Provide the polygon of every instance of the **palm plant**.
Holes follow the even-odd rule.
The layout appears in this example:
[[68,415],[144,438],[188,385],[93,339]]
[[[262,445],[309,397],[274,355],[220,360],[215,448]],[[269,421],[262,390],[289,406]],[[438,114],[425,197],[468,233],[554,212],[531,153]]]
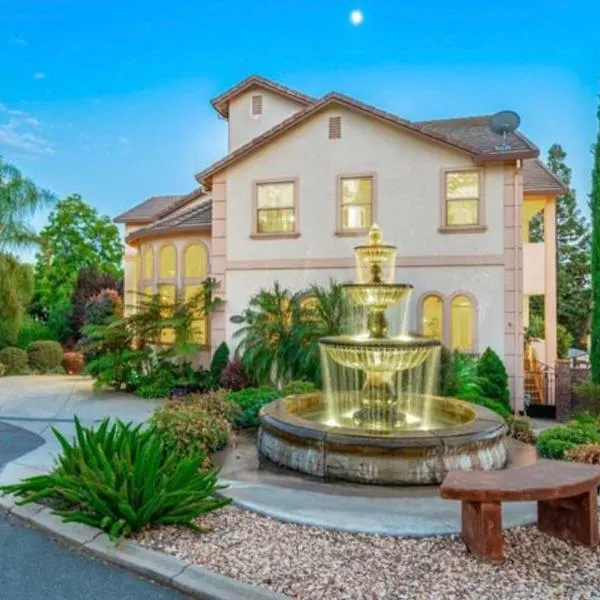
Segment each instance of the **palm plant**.
[[53,197],[48,191],[38,189],[32,181],[23,177],[17,168],[7,163],[0,156],[0,338],[3,343],[14,343],[21,326],[26,307],[31,302],[33,282],[31,270],[28,266],[22,264],[8,252],[28,247],[38,242],[38,237],[27,221],[37,210],[53,201]]
[[238,350],[241,356],[245,369],[259,381],[273,381],[280,387],[293,376],[300,351],[301,337],[298,325],[300,321],[301,309],[300,303],[301,295],[282,288],[278,281],[271,290],[262,289],[250,299],[249,305],[243,314],[244,325],[235,334],[235,338],[239,339]]

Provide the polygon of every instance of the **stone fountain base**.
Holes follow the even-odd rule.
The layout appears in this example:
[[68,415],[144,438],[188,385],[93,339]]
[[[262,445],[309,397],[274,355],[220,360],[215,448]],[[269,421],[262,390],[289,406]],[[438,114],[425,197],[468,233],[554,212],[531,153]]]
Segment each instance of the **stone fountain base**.
[[504,442],[507,429],[502,418],[488,409],[452,398],[430,397],[433,411],[453,414],[458,424],[450,427],[427,430],[399,430],[388,433],[366,433],[358,429],[329,426],[321,422],[302,417],[321,407],[324,399],[320,393],[297,396],[290,396],[269,404],[261,410],[258,448],[261,454],[278,465],[324,479],[338,479],[369,484],[406,485],[440,484],[449,469],[478,470],[497,470],[506,467],[507,453]]

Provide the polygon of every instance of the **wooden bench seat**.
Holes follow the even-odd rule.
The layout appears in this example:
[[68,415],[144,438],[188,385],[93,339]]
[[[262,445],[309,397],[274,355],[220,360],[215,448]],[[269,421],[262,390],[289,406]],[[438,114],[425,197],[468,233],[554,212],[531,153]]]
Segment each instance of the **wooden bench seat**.
[[503,541],[501,503],[508,501],[536,501],[538,506],[538,528],[545,533],[559,538],[593,547],[598,544],[598,525],[597,488],[600,483],[600,467],[594,465],[542,460],[534,465],[491,472],[479,471],[450,471],[442,483],[440,490],[441,498],[462,501],[462,537],[470,551],[477,557],[490,562],[498,563],[503,561]]

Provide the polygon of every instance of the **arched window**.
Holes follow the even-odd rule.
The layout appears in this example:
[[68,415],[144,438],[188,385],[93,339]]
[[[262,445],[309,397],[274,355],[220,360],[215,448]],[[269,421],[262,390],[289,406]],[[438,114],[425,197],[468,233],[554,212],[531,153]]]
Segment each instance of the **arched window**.
[[187,284],[184,288],[184,298],[186,302],[195,301],[196,309],[191,325],[192,341],[197,344],[204,346],[208,345],[207,326],[207,318],[204,312],[204,305],[202,293],[204,287],[200,284]]
[[195,278],[204,279],[206,276],[207,267],[206,250],[204,246],[197,243],[193,243],[186,247],[184,254],[184,278]]
[[452,298],[451,305],[451,349],[466,352],[470,352],[474,351],[475,315],[475,311],[474,304],[471,298],[464,294],[458,294]]
[[159,253],[159,279],[176,279],[177,263],[176,251],[174,245],[170,244],[162,247]]
[[142,262],[143,266],[142,273],[142,279],[152,281],[154,278],[154,254],[152,246],[147,245],[142,247]]
[[444,304],[442,298],[435,294],[429,294],[423,298],[422,302],[421,319],[421,331],[424,336],[441,341],[443,341]]

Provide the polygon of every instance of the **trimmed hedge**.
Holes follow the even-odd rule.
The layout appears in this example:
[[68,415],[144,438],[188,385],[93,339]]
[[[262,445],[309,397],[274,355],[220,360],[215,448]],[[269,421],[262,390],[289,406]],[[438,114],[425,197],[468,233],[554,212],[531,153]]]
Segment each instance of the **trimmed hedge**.
[[6,375],[14,375],[23,374],[28,371],[28,355],[24,350],[14,347],[6,347],[0,351],[0,361],[5,367],[6,371]]
[[31,369],[43,373],[47,373],[60,366],[62,362],[64,354],[60,343],[53,341],[37,341],[30,344],[27,349],[28,362]]
[[217,348],[212,358],[209,369],[212,385],[216,387],[220,386],[221,376],[224,370],[228,366],[230,352],[227,344],[223,341]]
[[566,452],[584,444],[600,444],[600,434],[595,426],[591,425],[578,423],[574,421],[569,423],[566,427],[554,427],[541,432],[538,436],[537,443],[537,448],[541,455],[546,458],[555,459],[564,459]]
[[228,398],[236,403],[240,408],[240,412],[234,421],[234,426],[238,428],[256,428],[259,423],[259,411],[265,405],[281,397],[281,392],[272,388],[262,387],[264,388],[249,388],[234,392],[228,393]]
[[0,363],[0,377],[4,376],[6,372],[6,368],[4,364],[2,363]]
[[489,347],[484,352],[477,363],[477,375],[480,379],[479,383],[481,390],[483,396],[502,402],[506,407],[510,406],[510,395],[508,383],[508,375],[503,362],[497,354]]

